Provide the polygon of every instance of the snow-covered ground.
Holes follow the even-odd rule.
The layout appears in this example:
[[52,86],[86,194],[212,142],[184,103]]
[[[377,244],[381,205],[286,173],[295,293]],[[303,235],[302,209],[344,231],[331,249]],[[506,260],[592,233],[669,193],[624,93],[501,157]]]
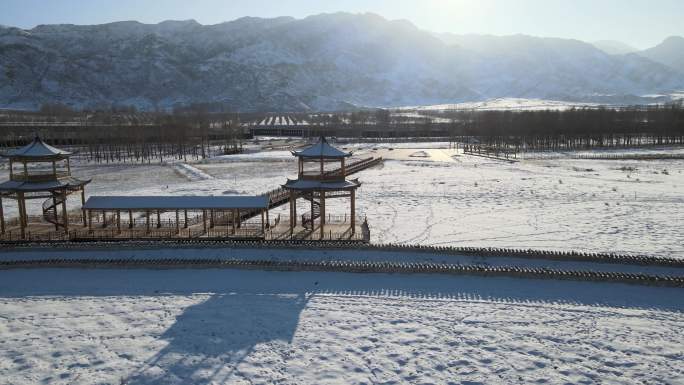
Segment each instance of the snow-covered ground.
[[220,270],[121,270],[32,269],[0,271],[0,384],[25,384],[384,384],[637,383],[683,383],[684,303],[678,289],[562,281],[410,275],[319,273],[290,273]]

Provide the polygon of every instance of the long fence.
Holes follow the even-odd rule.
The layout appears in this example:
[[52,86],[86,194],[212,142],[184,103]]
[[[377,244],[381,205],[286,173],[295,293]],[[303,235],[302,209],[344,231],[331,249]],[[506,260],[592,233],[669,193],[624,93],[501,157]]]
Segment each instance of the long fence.
[[289,261],[226,259],[201,259],[168,258],[160,259],[65,259],[55,259],[0,261],[0,269],[53,268],[217,268],[224,268],[252,270],[300,271],[361,273],[392,273],[407,274],[412,273],[433,274],[468,275],[491,277],[509,277],[535,279],[548,279],[582,281],[610,282],[669,287],[684,288],[684,277],[672,276],[660,276],[614,272],[604,272],[565,270],[546,268],[533,268],[510,266],[495,267],[479,265],[463,265],[439,263],[344,261]]

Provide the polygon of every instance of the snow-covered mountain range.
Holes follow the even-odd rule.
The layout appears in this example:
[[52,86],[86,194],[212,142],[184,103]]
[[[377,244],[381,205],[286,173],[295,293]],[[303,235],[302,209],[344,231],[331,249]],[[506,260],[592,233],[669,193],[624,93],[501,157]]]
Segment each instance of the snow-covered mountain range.
[[595,102],[636,103],[650,100],[640,95],[667,94],[684,90],[683,38],[671,38],[652,50],[612,56],[591,44],[575,40],[524,36],[438,35],[418,29],[407,21],[389,21],[375,14],[320,14],[302,19],[284,17],[271,19],[245,18],[215,25],[202,25],[192,20],[145,24],[129,21],[98,25],[41,25],[29,30],[0,26],[0,108],[38,108],[41,104],[58,102],[78,107],[133,105],[141,109],[167,108],[194,103],[213,103],[226,109],[243,111],[330,110],[361,106],[393,106],[450,103],[505,97]]

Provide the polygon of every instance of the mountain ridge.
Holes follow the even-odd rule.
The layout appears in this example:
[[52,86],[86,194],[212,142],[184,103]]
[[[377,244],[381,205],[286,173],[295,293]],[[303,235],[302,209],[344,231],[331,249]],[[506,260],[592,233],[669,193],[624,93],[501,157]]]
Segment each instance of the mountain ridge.
[[78,108],[94,108],[115,105],[133,105],[143,110],[164,109],[196,103],[212,103],[234,111],[276,111],[333,110],[351,105],[379,107],[451,103],[505,97],[524,97],[576,101],[640,100],[640,95],[666,93],[684,89],[684,75],[664,64],[637,54],[609,55],[590,44],[576,40],[515,35],[500,37],[448,37],[422,30],[405,20],[387,20],[375,14],[336,13],[315,15],[300,19],[288,17],[268,18],[247,17],[212,25],[203,25],[194,20],[168,21],[153,24],[125,21],[96,25],[43,25],[27,30],[12,27],[0,29],[0,108],[37,108],[44,103],[63,103]]

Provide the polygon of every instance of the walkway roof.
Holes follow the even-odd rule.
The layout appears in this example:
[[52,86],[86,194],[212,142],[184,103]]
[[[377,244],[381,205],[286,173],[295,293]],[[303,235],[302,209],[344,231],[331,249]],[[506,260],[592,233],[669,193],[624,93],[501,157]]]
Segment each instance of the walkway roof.
[[90,196],[83,207],[84,209],[101,210],[203,210],[254,209],[264,209],[268,208],[269,200],[268,196]]

